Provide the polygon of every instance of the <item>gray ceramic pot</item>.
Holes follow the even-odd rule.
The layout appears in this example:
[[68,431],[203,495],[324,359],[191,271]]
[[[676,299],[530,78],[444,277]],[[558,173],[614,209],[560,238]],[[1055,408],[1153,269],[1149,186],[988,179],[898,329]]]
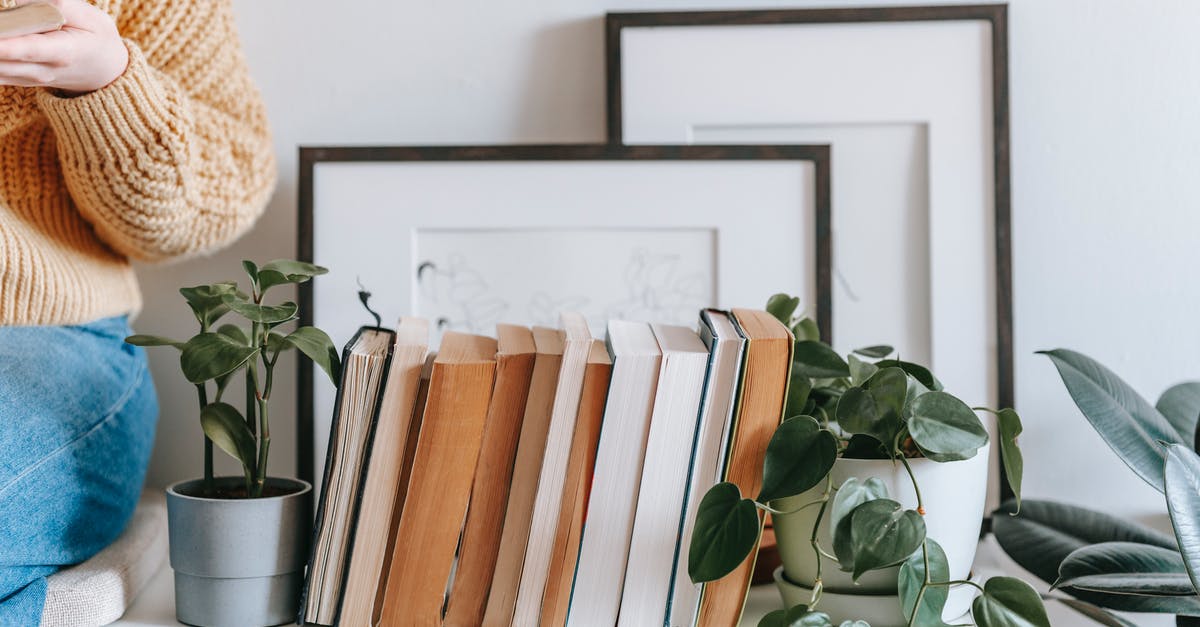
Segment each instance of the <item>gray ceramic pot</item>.
[[[203,480],[183,481],[167,488],[167,499],[171,565],[175,572],[176,618],[182,623],[204,627],[240,627],[278,625],[295,622],[311,536],[311,522],[308,516],[312,499],[312,485],[299,480],[268,478],[265,486],[281,491],[284,495],[255,499],[221,499],[200,497]],[[217,489],[242,486],[242,477],[222,477],[215,480]]]

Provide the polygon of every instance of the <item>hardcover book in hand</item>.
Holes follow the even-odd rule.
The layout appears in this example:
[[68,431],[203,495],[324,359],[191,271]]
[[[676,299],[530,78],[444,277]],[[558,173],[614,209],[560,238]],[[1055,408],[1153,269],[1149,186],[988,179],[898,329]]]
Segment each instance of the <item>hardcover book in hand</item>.
[[58,8],[46,2],[35,2],[14,8],[0,11],[0,39],[14,38],[27,35],[58,31],[65,23],[64,17]]

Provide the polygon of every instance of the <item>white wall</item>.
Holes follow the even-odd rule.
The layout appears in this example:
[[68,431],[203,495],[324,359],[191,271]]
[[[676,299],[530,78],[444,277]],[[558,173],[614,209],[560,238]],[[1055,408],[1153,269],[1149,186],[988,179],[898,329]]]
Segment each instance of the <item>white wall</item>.
[[[1026,420],[1027,494],[1106,508],[1140,518],[1163,512],[1161,497],[1126,470],[1075,410],[1047,359],[1031,354],[1041,348],[1072,347],[1099,358],[1153,398],[1169,384],[1186,377],[1200,378],[1195,269],[1200,267],[1200,215],[1195,170],[1200,161],[1200,47],[1195,44],[1194,25],[1200,22],[1200,4],[1183,0],[1014,0],[1011,9],[1011,57],[1015,327],[1018,406]],[[646,3],[624,0],[358,0],[344,4],[304,0],[236,0],[246,52],[270,107],[281,168],[280,189],[256,231],[236,246],[208,259],[141,271],[148,304],[137,326],[143,330],[187,334],[186,311],[173,290],[178,286],[236,276],[240,258],[266,259],[294,255],[297,144],[396,143],[600,142],[604,136],[602,16],[606,10],[750,8],[764,3],[735,0]],[[153,359],[164,410],[151,479],[156,484],[199,474],[201,457],[192,390],[180,381],[174,356],[160,351]],[[293,386],[279,384],[273,447],[275,473],[291,473],[294,462]],[[800,0],[792,6],[820,6]]]

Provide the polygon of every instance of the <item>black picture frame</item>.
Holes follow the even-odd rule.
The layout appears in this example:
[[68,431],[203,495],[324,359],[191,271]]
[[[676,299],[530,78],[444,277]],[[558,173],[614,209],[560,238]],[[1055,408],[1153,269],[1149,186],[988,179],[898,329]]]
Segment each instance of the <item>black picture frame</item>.
[[[832,338],[832,257],[830,232],[831,216],[831,153],[829,145],[740,145],[626,146],[611,144],[561,144],[549,145],[439,146],[302,146],[299,150],[299,177],[297,251],[299,260],[314,262],[314,189],[316,165],[323,163],[482,161],[502,162],[523,161],[724,161],[754,160],[810,162],[814,168],[814,207],[815,213],[814,248],[817,292],[816,317],[822,338],[830,342]],[[311,483],[314,479],[314,423],[313,368],[309,360],[300,355],[297,361],[297,477]],[[313,324],[313,288],[311,282],[299,285],[300,325]]]
[[[1011,184],[1008,37],[1008,12],[1006,4],[974,4],[849,8],[711,11],[625,12],[607,14],[605,28],[606,72],[607,136],[611,144],[623,143],[622,58],[621,34],[624,29],[640,27],[728,26],[799,24],[827,24],[950,21],[981,21],[989,23],[992,31],[991,68],[992,77],[994,210],[995,302],[997,354],[997,399],[1000,407],[1015,407],[1013,344],[1011,212]],[[1014,495],[1002,465],[1000,471],[1000,497],[1003,502]]]

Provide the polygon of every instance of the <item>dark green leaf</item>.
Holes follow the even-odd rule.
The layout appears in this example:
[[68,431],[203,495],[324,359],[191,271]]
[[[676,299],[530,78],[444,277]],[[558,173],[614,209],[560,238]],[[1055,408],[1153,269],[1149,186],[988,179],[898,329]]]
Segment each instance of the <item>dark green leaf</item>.
[[767,447],[764,463],[763,483],[757,501],[764,503],[777,499],[798,495],[815,486],[827,476],[836,459],[837,451],[837,438],[832,432],[822,429],[816,420],[808,416],[799,416],[783,422],[776,430]]
[[1190,596],[1195,594],[1179,552],[1151,545],[1126,542],[1106,542],[1083,547],[1071,553],[1061,564],[1056,587],[1120,594],[1159,596]]
[[851,541],[854,557],[853,576],[855,580],[868,571],[895,565],[910,556],[924,541],[926,530],[924,520],[916,511],[903,509],[900,503],[887,499],[878,499],[864,503],[854,510],[850,517]]
[[327,375],[335,386],[339,385],[340,377],[340,360],[334,344],[325,332],[315,327],[300,327],[284,338],[284,342],[294,346],[321,368]]
[[781,293],[770,296],[766,307],[766,311],[786,326],[790,326],[794,314],[800,303],[800,298]]
[[984,584],[983,593],[975,599],[972,605],[972,615],[978,627],[1051,627],[1039,594],[1029,584],[1012,577],[993,577]]
[[256,444],[254,436],[250,432],[245,421],[237,409],[227,404],[218,402],[207,405],[201,410],[201,425],[206,436],[225,452],[239,461],[246,467],[251,467],[255,461]]
[[846,377],[850,374],[848,365],[832,348],[820,341],[805,340],[795,342],[792,370],[812,378],[827,378]]
[[836,414],[838,423],[847,433],[868,435],[890,447],[903,426],[902,411],[907,393],[907,375],[899,368],[885,368],[871,377],[864,386],[847,389],[837,403]]
[[815,341],[821,339],[819,328],[815,321],[811,318],[805,317],[792,326],[792,331],[795,339],[799,341],[810,340]]
[[753,501],[742,498],[736,485],[729,483],[720,483],[709,490],[702,500],[699,507],[688,557],[688,571],[692,582],[699,583],[717,580],[730,573],[745,560],[757,542],[761,531],[760,521]]
[[179,292],[185,299],[203,329],[208,329],[220,318],[230,310],[223,302],[224,295],[237,293],[237,284],[232,282],[222,282],[214,284],[180,288]]
[[1168,508],[1183,562],[1195,590],[1200,590],[1200,456],[1185,446],[1179,445],[1169,445],[1167,453],[1167,460],[1165,466],[1165,490]]
[[[918,549],[901,565],[898,578],[898,589],[905,619],[911,617],[925,579],[925,555],[923,550]],[[947,624],[942,620],[942,614],[949,595],[949,588],[945,586],[931,586],[925,591],[915,624],[924,627],[942,627]],[[948,561],[944,550],[933,539],[927,539],[925,545],[928,555],[931,582],[949,582],[950,578]]]
[[947,393],[934,391],[921,395],[911,402],[906,409],[908,429],[914,441],[923,452],[964,456],[971,456],[978,449],[987,444],[988,434],[981,421],[972,409],[960,400]]
[[298,308],[294,302],[286,302],[275,306],[261,305],[250,302],[233,295],[226,295],[224,299],[229,308],[251,321],[271,325],[278,324],[296,319]]
[[1042,352],[1052,360],[1077,406],[1101,436],[1126,464],[1155,489],[1163,491],[1163,455],[1160,442],[1190,444],[1190,439],[1182,439],[1165,417],[1115,374],[1091,358],[1071,350],[1058,349]]
[[193,383],[203,383],[239,369],[258,352],[257,348],[245,346],[220,333],[204,333],[194,337],[185,344],[180,357],[181,369],[188,380]]
[[269,262],[261,267],[258,274],[258,278],[261,292],[265,293],[269,288],[278,285],[304,283],[313,277],[328,273],[327,269],[313,264],[292,260],[281,259]]
[[1060,598],[1056,597],[1053,599],[1080,613],[1098,623],[1106,627],[1137,627],[1136,625],[1095,605],[1071,598]]
[[842,457],[850,459],[891,459],[884,446],[877,440],[873,437],[863,434],[853,434],[842,452]]
[[232,324],[226,324],[220,326],[216,332],[244,346],[251,346],[251,342],[249,336],[245,329]]
[[273,355],[279,352],[293,348],[293,345],[285,341],[285,336],[282,334],[274,331],[268,332],[267,341],[267,352]]
[[806,415],[805,409],[807,407],[812,387],[811,379],[799,372],[792,372],[790,375],[790,380],[788,388],[785,416],[790,417],[801,415]]
[[169,346],[182,350],[185,344],[172,339],[159,336],[139,334],[137,334],[126,337],[124,341],[132,345],[144,347]]
[[936,391],[941,391],[944,387],[931,372],[923,366],[910,362],[894,359],[878,361],[875,365],[880,368],[887,368],[892,367],[899,368],[916,379],[929,390]]
[[[1103,513],[1075,506],[1045,501],[1024,500],[1020,516],[1010,516],[1015,510],[1015,503],[1009,501],[992,515],[993,532],[1002,548],[1016,563],[1048,583],[1052,583],[1058,579],[1060,565],[1070,553],[1087,545],[1113,541],[1136,542],[1174,550],[1178,548],[1174,538]],[[1065,591],[1073,596],[1102,607],[1123,611],[1176,613],[1177,608],[1188,614],[1200,612],[1200,601],[1193,599],[1177,599],[1104,594],[1070,589]]]
[[828,616],[817,612],[809,612],[806,605],[801,604],[788,609],[782,609],[771,612],[762,618],[757,627],[830,627],[831,623]]
[[852,386],[860,386],[872,377],[879,370],[876,366],[859,358],[852,354],[848,359],[848,365],[850,373],[850,382]]
[[277,271],[265,269],[260,269],[258,276],[260,294],[264,294],[272,287],[293,283],[287,276]]
[[838,489],[834,497],[830,511],[830,528],[836,532],[842,520],[848,516],[859,506],[868,501],[878,499],[885,499],[889,497],[886,485],[878,477],[870,477],[864,481],[853,477],[844,482]]
[[894,352],[894,348],[892,346],[884,345],[877,345],[856,349],[852,352],[873,359],[881,359],[886,357]]
[[1023,482],[1023,457],[1018,442],[1018,436],[1022,433],[1023,427],[1019,416],[1011,407],[995,412],[997,418],[1000,441],[1000,452],[1006,479],[1014,494],[1018,514],[1020,510],[1022,480]]
[[1200,418],[1200,382],[1184,382],[1171,387],[1162,394],[1156,404],[1156,408],[1168,421],[1184,442],[1191,442],[1194,438],[1197,431],[1197,423]]
[[242,260],[242,266],[247,275],[250,279],[253,285],[257,287],[258,283],[258,266],[253,261],[247,260]]

